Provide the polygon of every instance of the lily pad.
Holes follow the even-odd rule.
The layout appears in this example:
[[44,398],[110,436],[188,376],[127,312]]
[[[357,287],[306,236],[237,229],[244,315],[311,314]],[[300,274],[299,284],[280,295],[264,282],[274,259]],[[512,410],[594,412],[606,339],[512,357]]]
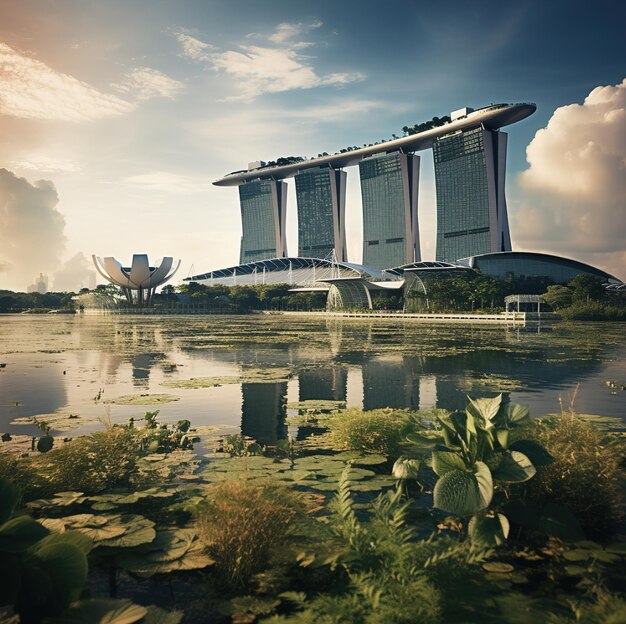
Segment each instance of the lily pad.
[[285,382],[289,380],[291,376],[291,371],[287,369],[273,368],[265,369],[247,369],[242,371],[239,375],[225,376],[202,377],[187,379],[166,381],[161,384],[166,387],[191,389],[208,388],[222,385],[248,383],[274,383]]
[[117,564],[122,568],[138,576],[146,578],[161,573],[167,573],[185,570],[202,569],[215,563],[204,551],[204,546],[198,539],[194,531],[187,529],[158,529],[155,539],[151,542],[119,555],[116,559]]
[[139,395],[123,395],[116,398],[105,401],[105,403],[119,405],[153,405],[164,404],[180,400],[179,396],[168,394],[141,394]]

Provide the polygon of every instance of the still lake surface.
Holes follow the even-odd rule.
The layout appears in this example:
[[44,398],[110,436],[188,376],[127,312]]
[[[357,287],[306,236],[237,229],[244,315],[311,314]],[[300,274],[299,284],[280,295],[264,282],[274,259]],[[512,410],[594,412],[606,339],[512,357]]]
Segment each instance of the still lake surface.
[[[0,315],[0,371],[0,432],[36,434],[33,424],[12,424],[15,419],[63,412],[77,414],[91,422],[72,432],[72,436],[103,426],[97,420],[108,417],[114,422],[125,422],[130,417],[141,418],[146,410],[159,409],[163,422],[187,418],[195,425],[212,425],[232,434],[240,431],[266,444],[289,435],[302,438],[308,430],[286,425],[287,416],[298,414],[286,403],[308,400],[345,400],[347,405],[372,409],[386,406],[421,409],[435,406],[450,409],[464,407],[466,395],[492,395],[501,389],[509,393],[512,401],[528,405],[534,417],[559,410],[559,397],[567,404],[578,385],[575,406],[578,412],[626,418],[626,392],[619,389],[626,381],[626,333],[624,324],[599,323],[546,325],[525,328],[427,325],[416,322],[259,315],[241,316],[182,316],[172,317],[64,315]],[[216,376],[240,376],[244,382],[205,388],[171,388],[162,383]],[[154,406],[105,404],[120,395],[164,394],[175,395],[179,400]],[[270,383],[245,382],[246,376],[271,368],[290,371],[288,380]],[[617,390],[606,385],[609,379],[617,383]]]

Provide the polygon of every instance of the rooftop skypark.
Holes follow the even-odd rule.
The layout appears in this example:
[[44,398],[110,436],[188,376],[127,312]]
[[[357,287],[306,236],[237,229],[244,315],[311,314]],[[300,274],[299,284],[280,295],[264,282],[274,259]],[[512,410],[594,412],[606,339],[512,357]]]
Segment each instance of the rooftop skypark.
[[420,150],[433,150],[437,195],[437,261],[452,262],[467,256],[512,250],[504,191],[505,183],[507,135],[498,129],[530,116],[536,109],[535,104],[495,104],[481,109],[461,108],[444,117],[403,129],[405,136],[358,148],[346,148],[333,155],[324,154],[308,160],[298,157],[281,158],[269,163],[258,161],[249,163],[247,170],[233,173],[215,181],[214,185],[239,187],[243,234],[241,239],[240,262],[246,263],[290,256],[285,236],[287,184],[285,178],[295,178],[298,218],[298,253],[290,255],[324,259],[332,255],[340,262],[347,262],[345,221],[346,167],[358,165],[363,203],[363,263],[380,270],[421,260],[418,209]]

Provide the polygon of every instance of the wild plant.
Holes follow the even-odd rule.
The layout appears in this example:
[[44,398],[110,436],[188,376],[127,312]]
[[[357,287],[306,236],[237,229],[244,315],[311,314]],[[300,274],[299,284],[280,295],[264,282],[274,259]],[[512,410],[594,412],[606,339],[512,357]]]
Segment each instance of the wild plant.
[[443,511],[462,517],[474,542],[484,546],[493,546],[505,542],[509,532],[509,522],[505,514],[490,510],[495,491],[504,489],[508,484],[525,482],[534,477],[538,467],[548,465],[553,459],[538,441],[529,439],[515,439],[514,432],[529,422],[528,408],[503,401],[501,394],[493,398],[470,399],[467,408],[444,416],[437,414],[434,429],[422,431],[408,436],[408,440],[419,447],[431,448],[430,461],[433,470],[438,478],[433,491],[434,506]]
[[292,523],[307,510],[305,499],[302,495],[287,487],[273,484],[259,485],[238,481],[215,485],[209,490],[206,500],[200,506],[197,516],[197,524],[200,537],[205,544],[209,554],[216,562],[216,568],[221,572],[221,578],[230,589],[244,586],[254,574],[261,571],[269,564],[273,549],[282,548],[289,533]]

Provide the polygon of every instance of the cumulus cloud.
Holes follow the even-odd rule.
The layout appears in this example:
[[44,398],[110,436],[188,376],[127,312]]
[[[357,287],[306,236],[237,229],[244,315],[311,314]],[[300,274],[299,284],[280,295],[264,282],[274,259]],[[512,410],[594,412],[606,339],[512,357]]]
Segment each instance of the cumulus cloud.
[[52,287],[54,291],[78,292],[82,288],[94,288],[96,284],[96,274],[93,268],[92,261],[85,256],[81,251],[64,263],[60,269],[54,273]]
[[142,101],[156,97],[162,97],[173,99],[184,86],[182,82],[176,80],[157,70],[146,67],[139,67],[132,70],[127,76],[125,81],[119,85],[115,85],[118,91],[131,94],[138,100]]
[[515,240],[527,248],[548,249],[602,264],[612,271],[624,274],[623,262],[626,257],[626,216],[625,209],[626,187],[626,79],[620,85],[596,87],[586,98],[583,104],[573,104],[557,108],[545,128],[539,130],[527,148],[528,169],[520,174],[520,185],[526,195],[515,213]]
[[16,117],[36,119],[47,119],[80,122],[113,115],[120,115],[130,111],[134,106],[114,95],[103,93],[86,83],[71,76],[54,70],[44,63],[12,48],[4,43],[0,43],[0,113]]
[[32,183],[5,169],[0,169],[0,266],[4,266],[4,271],[0,275],[0,287],[24,289],[39,272],[48,273],[59,265],[66,241],[64,234],[65,219],[57,209],[58,197],[54,184],[50,181],[42,180]]
[[[312,46],[311,42],[295,40],[299,35],[321,26],[322,22],[316,21],[308,24],[300,23],[280,23],[275,32],[265,38],[264,45],[240,44],[237,49],[220,52],[214,51],[213,47],[188,35],[177,35],[186,56],[195,60],[205,60],[211,68],[229,76],[235,80],[239,91],[238,95],[226,98],[230,100],[250,100],[264,93],[274,93],[325,86],[339,86],[356,81],[362,80],[367,76],[360,72],[344,72],[319,75],[312,64],[310,55],[305,57],[299,52],[302,48]],[[261,37],[255,33],[247,37]]]

